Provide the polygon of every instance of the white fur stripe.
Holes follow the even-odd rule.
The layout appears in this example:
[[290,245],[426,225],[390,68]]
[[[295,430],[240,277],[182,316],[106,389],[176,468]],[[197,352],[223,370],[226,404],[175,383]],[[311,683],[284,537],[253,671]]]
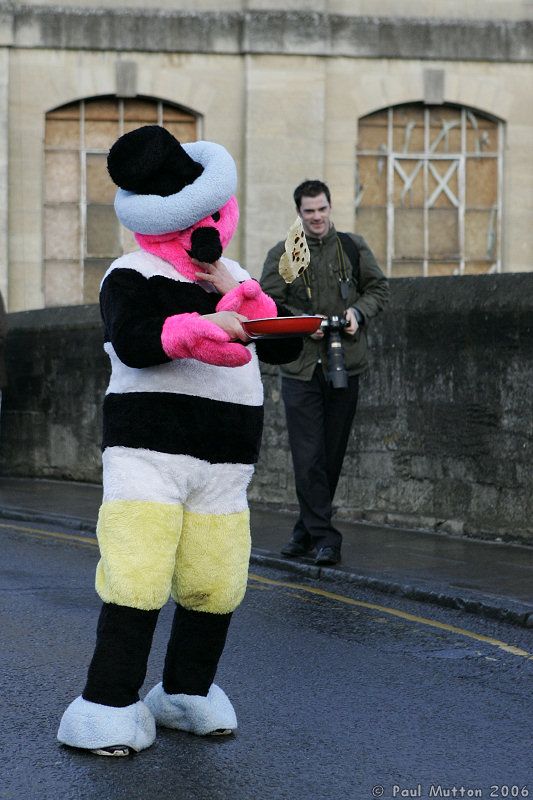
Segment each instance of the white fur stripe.
[[241,282],[251,278],[250,274],[242,267],[241,267],[239,263],[224,256],[222,256],[220,260],[228,269],[231,274],[237,281]]
[[[253,359],[245,366],[232,368],[209,365],[193,359],[177,359],[171,362],[141,369],[128,367],[120,361],[111,343],[107,343],[103,346],[111,361],[112,373],[107,393],[148,392],[168,392],[196,396],[245,405],[259,406],[263,404],[263,389],[258,361],[254,344],[248,344]],[[165,261],[143,251],[136,251],[118,258],[109,268],[104,279],[115,269],[131,269],[148,278],[159,276],[178,282],[191,283]],[[236,262],[222,257],[222,260],[236,280],[246,280],[251,276]]]
[[114,350],[112,344],[108,342],[103,346],[111,361],[112,373],[107,392],[119,394],[130,392],[163,392],[203,397],[214,400],[252,406],[261,406],[263,402],[263,387],[261,382],[259,365],[254,344],[248,346],[252,354],[252,360],[244,366],[234,368],[210,365],[193,359],[178,359],[161,365],[139,369],[128,367],[121,362]]
[[[150,253],[139,249],[123,255],[112,262],[106,272],[102,281],[115,269],[129,269],[134,270],[148,279],[157,276],[165,277],[174,281],[186,283],[193,283],[190,279],[180,274],[172,264]],[[220,260],[226,266],[233,277],[240,282],[251,278],[250,274],[235,261],[222,255]]]
[[186,455],[173,455],[146,450],[121,447],[108,447],[103,454],[104,502],[119,500],[130,500],[183,505],[186,511],[203,514],[229,514],[241,512],[248,508],[246,491],[253,474],[253,465],[231,464],[212,464]]
[[134,270],[148,279],[152,277],[159,276],[164,277],[177,282],[191,283],[191,281],[180,274],[173,265],[154,255],[139,249],[123,255],[111,263],[102,280],[101,285],[112,271],[119,269],[129,269]]

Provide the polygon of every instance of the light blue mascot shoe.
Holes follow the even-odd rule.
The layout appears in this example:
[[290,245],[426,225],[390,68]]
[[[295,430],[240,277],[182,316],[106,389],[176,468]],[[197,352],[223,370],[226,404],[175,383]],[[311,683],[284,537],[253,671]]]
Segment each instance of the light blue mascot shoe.
[[61,720],[57,736],[59,741],[70,746],[90,750],[100,755],[129,755],[129,750],[140,751],[152,745],[156,737],[155,719],[149,709],[141,700],[126,707],[113,707],[90,702],[79,696],[66,709]]
[[202,696],[179,694],[167,694],[160,682],[149,692],[144,701],[150,710],[158,724],[165,727],[186,731],[200,736],[213,735],[225,735],[230,734],[237,729],[237,718],[233,707],[229,699],[222,689],[216,685],[212,684],[206,697]]

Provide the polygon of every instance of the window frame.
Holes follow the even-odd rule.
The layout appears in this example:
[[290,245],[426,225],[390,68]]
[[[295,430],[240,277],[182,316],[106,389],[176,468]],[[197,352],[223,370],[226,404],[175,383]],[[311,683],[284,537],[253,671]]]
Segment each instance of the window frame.
[[[358,132],[361,122],[379,114],[387,113],[387,128],[386,145],[376,149],[356,149],[355,209],[356,219],[359,208],[382,208],[383,206],[362,206],[362,195],[358,172],[358,157],[371,157],[386,159],[386,240],[385,244],[386,260],[385,269],[388,277],[394,277],[393,268],[395,263],[421,262],[423,276],[427,277],[431,263],[457,262],[457,266],[453,274],[463,275],[468,262],[480,263],[486,259],[467,259],[465,248],[466,212],[472,210],[490,211],[495,217],[496,247],[493,259],[487,258],[487,273],[502,272],[502,240],[504,145],[505,127],[503,121],[478,110],[446,103],[441,106],[427,105],[419,102],[396,105],[373,112],[359,119]],[[458,258],[432,258],[429,245],[429,215],[433,204],[429,202],[436,191],[429,197],[429,177],[432,163],[437,161],[456,162],[458,189],[457,204],[448,196],[457,209],[458,238],[459,250]],[[395,253],[395,210],[401,207],[394,203],[395,173],[401,174],[401,161],[421,162],[424,185],[423,224],[424,252],[421,258],[403,258]],[[466,205],[466,173],[467,159],[488,158],[496,161],[496,202],[491,206],[480,208]],[[424,151],[401,152],[394,147],[394,112],[411,108],[423,111],[424,127]],[[452,149],[447,152],[435,152],[436,140],[430,142],[431,124],[431,113],[439,109],[460,111],[461,138],[461,150]],[[478,118],[494,123],[497,136],[496,149],[470,151],[467,146],[468,123]],[[433,173],[439,189],[435,199],[444,191],[438,177]]]
[[[79,135],[76,149],[74,144],[62,146],[55,144],[47,144],[46,137],[43,143],[43,154],[54,153],[76,153],[77,148],[79,176],[78,197],[77,202],[73,201],[68,204],[78,209],[79,235],[77,258],[63,259],[74,264],[78,262],[78,276],[79,284],[77,288],[79,302],[86,303],[86,261],[110,260],[113,256],[102,256],[90,254],[88,248],[88,206],[93,204],[88,204],[87,168],[88,160],[91,155],[107,156],[110,147],[86,146],[86,108],[88,104],[109,101],[116,103],[118,107],[118,137],[124,133],[129,120],[125,118],[125,110],[129,101],[137,101],[153,103],[156,107],[157,121],[144,123],[164,125],[164,109],[172,109],[190,116],[190,121],[195,125],[195,136],[198,140],[202,135],[202,116],[190,109],[160,98],[139,95],[134,98],[119,98],[114,95],[100,95],[72,101],[49,110],[45,116],[45,138],[48,115],[70,106],[78,108],[78,125]],[[56,258],[47,258],[46,228],[43,224],[43,240],[42,244],[43,262],[43,294],[47,306],[47,262],[52,261],[63,261]],[[119,224],[119,248],[121,254],[132,250],[131,233]],[[43,169],[43,216],[48,209],[67,205],[67,203],[48,199],[45,194],[47,175]],[[168,124],[172,124],[175,120],[167,120]],[[93,205],[109,205],[95,203]]]

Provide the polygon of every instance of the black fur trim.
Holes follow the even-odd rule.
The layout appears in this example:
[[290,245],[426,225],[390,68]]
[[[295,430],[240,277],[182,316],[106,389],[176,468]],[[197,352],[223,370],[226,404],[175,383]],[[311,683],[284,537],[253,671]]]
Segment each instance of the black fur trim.
[[136,129],[121,136],[110,149],[107,161],[108,171],[113,182],[121,188],[139,194],[149,194],[168,196],[179,192],[186,186],[193,183],[203,172],[203,167],[189,156],[175,137],[166,129],[157,125],[148,125]]
[[148,658],[157,621],[159,610],[148,611],[112,604],[103,603],[98,622],[96,647],[88,672],[87,682],[82,697],[88,701],[114,707],[124,707],[139,701],[139,691],[145,679]]
[[164,453],[189,455],[212,463],[234,463],[251,464],[257,462],[263,425],[263,407],[245,405],[180,394],[145,392],[133,392],[121,394],[107,394],[104,400],[104,426],[103,447],[120,446],[146,449]]
[[163,676],[163,689],[169,694],[207,695],[215,676],[218,664],[223,651],[232,614],[216,614],[189,610],[177,605],[175,610],[171,634],[168,645]]
[[288,363],[297,359],[302,351],[303,341],[303,337],[291,337],[293,338],[267,339],[260,339],[256,341],[256,350],[258,359],[264,363],[276,365]]
[[211,227],[202,227],[194,230],[191,236],[191,249],[187,251],[191,257],[199,261],[209,263],[213,263],[221,258],[223,250],[218,229]]
[[[258,359],[264,363],[276,365],[288,363],[297,359],[302,351],[303,345],[303,337],[290,337],[278,339],[261,339],[256,341],[256,350]],[[276,302],[277,312],[278,317],[289,317],[294,315],[286,307],[281,304]]]
[[170,279],[163,276],[145,277],[134,269],[118,268],[111,271],[102,284],[100,295],[100,307],[105,326],[105,340],[111,342],[120,360],[129,367],[139,368],[166,363],[171,360],[164,352],[161,342],[162,327],[166,318],[175,314],[189,313],[193,308],[201,315],[214,313],[221,295],[217,293],[208,293],[198,285]]

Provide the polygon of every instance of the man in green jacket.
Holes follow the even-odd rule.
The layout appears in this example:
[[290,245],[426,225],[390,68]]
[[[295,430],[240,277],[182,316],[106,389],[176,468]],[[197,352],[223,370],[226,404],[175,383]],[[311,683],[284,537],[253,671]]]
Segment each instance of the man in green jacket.
[[[307,270],[290,285],[279,275],[279,260],[286,246],[283,240],[270,250],[266,258],[260,283],[264,291],[294,314],[321,314],[329,321],[317,333],[305,339],[302,352],[298,359],[282,366],[282,389],[300,513],[290,541],[282,548],[282,554],[289,557],[307,556],[316,549],[315,563],[319,565],[336,564],[340,559],[342,535],[332,524],[332,504],[340,473],[357,404],[359,376],[368,368],[366,332],[370,319],[382,310],[389,298],[388,284],[364,238],[350,234],[338,234],[331,221],[331,196],[326,184],[315,179],[301,184],[294,190],[294,198],[310,251],[310,264]],[[334,318],[339,318],[343,357],[339,371],[339,360],[331,357],[340,348],[333,348],[339,323]]]

